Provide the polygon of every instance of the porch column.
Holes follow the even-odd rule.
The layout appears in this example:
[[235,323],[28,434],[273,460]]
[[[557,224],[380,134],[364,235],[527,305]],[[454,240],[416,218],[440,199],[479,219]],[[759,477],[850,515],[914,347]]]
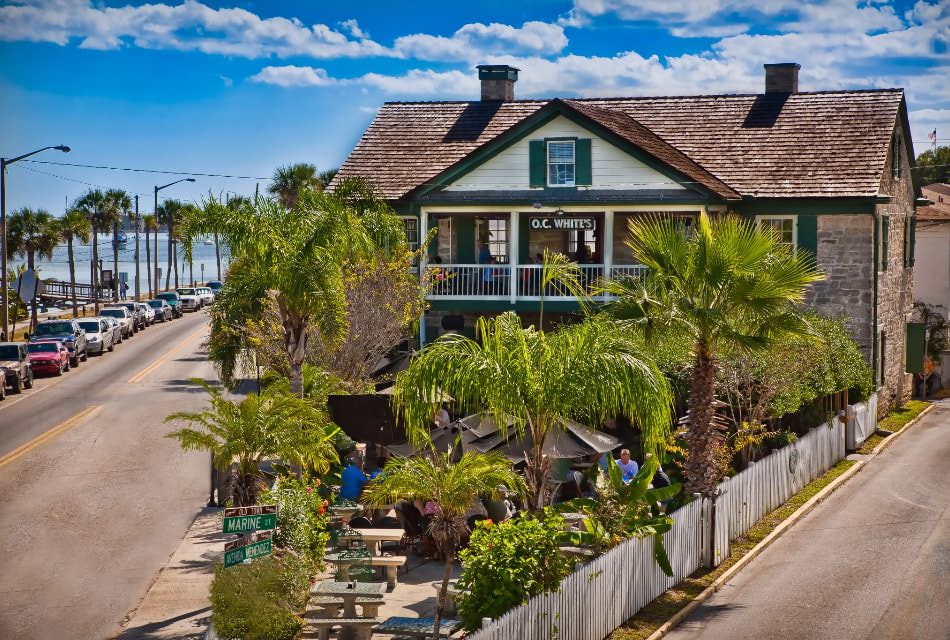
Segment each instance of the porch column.
[[516,302],[518,293],[517,289],[518,279],[518,268],[520,256],[518,255],[519,243],[519,211],[511,211],[510,215],[508,235],[508,249],[510,277],[510,301],[513,306]]
[[611,271],[613,263],[613,257],[614,241],[613,237],[614,231],[614,211],[609,210],[604,212],[604,225],[605,227],[603,235],[604,241],[603,260],[604,264],[604,277],[608,278],[612,277]]
[[[420,285],[425,284],[425,279],[427,271],[427,266],[428,250],[420,252],[419,260],[419,273]],[[419,232],[420,240],[426,236],[428,232],[428,215],[427,211],[424,207],[420,209]],[[420,348],[426,344],[426,337],[425,310],[423,309],[420,317],[419,332],[419,340]]]

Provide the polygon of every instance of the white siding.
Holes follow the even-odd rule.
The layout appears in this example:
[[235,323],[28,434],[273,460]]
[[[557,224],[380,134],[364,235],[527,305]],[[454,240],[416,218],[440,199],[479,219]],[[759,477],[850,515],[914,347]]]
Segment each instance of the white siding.
[[593,189],[640,190],[685,189],[680,185],[631,156],[624,151],[595,136],[588,130],[563,117],[559,117],[461,177],[445,188],[449,191],[507,190],[525,190],[529,188],[529,141],[557,137],[573,137],[591,139]]

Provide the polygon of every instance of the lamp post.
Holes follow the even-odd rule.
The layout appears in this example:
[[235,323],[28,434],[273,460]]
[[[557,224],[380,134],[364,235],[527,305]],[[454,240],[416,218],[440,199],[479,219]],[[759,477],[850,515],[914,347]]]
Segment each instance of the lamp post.
[[49,146],[12,158],[0,158],[0,239],[2,243],[0,247],[0,291],[3,301],[0,317],[2,335],[4,340],[8,338],[8,310],[9,306],[8,291],[9,286],[7,268],[7,232],[5,198],[5,175],[7,166],[41,152],[50,149],[55,149],[67,153],[71,151],[70,147],[63,145]]
[[[161,186],[154,186],[154,213],[157,222],[158,218],[157,209],[158,207],[158,192],[166,188],[182,182],[195,182],[195,178],[183,178]],[[156,278],[156,294],[159,290],[158,283],[159,274],[158,271],[158,267],[156,266],[155,278]],[[157,249],[157,239],[156,242],[156,265],[158,264]],[[157,237],[157,228],[156,230],[156,239]]]

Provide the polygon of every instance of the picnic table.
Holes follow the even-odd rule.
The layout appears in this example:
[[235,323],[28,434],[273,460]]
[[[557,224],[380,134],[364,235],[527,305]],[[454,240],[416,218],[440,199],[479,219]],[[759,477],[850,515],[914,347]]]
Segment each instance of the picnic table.
[[313,595],[317,595],[337,597],[343,600],[343,617],[348,618],[356,617],[356,600],[371,597],[382,599],[387,587],[385,583],[367,582],[341,582],[330,580],[324,580],[316,584],[312,590]]
[[[434,618],[390,617],[372,629],[374,633],[383,633],[405,637],[428,638],[433,635],[434,625]],[[463,621],[453,618],[441,618],[438,637],[443,638],[448,638],[461,627]]]
[[[382,603],[382,597],[386,590],[386,585],[382,583],[342,582],[326,580],[318,583],[312,588],[311,593],[318,596],[339,598],[343,605],[342,617],[332,616],[317,618],[307,618],[307,625],[317,629],[320,640],[328,640],[331,628],[340,626],[339,640],[368,640],[372,634],[370,627],[379,621],[375,618],[376,602]],[[372,600],[373,617],[356,615],[356,608],[358,599],[364,602]],[[364,614],[369,614],[364,603]]]
[[339,539],[343,541],[347,541],[359,539],[365,543],[367,548],[374,557],[380,555],[380,542],[387,541],[392,541],[396,542],[400,541],[405,534],[403,529],[360,528],[359,528],[351,530],[354,532],[341,535]]

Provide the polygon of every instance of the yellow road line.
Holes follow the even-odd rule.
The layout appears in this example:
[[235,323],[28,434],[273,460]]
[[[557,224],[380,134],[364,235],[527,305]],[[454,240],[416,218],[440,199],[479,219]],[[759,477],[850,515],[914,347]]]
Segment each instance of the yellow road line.
[[0,457],[0,467],[1,467],[13,461],[44,443],[54,438],[80,423],[81,421],[97,412],[102,408],[101,405],[94,405],[83,410],[41,435]]
[[136,384],[165,363],[172,358],[174,354],[200,334],[208,330],[207,326],[202,326],[183,340],[169,350],[154,362],[141,370],[127,381],[131,384]]

